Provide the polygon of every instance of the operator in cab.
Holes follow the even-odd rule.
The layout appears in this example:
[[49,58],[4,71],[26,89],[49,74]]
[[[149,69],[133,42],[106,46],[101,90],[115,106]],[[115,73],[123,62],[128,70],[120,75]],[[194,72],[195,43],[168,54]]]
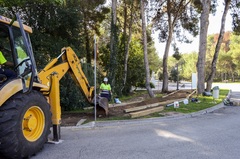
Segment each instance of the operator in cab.
[[111,91],[111,87],[109,83],[108,84],[108,79],[109,78],[105,77],[102,84],[100,86],[100,92],[101,90],[100,95],[101,97],[105,97],[106,98],[110,101],[111,100],[111,96],[112,92]]
[[16,74],[13,70],[5,68],[3,67],[6,66],[12,67],[15,65],[11,62],[6,60],[6,59],[1,51],[0,52],[0,74],[2,74],[6,76],[8,78],[6,79],[11,79],[16,78]]

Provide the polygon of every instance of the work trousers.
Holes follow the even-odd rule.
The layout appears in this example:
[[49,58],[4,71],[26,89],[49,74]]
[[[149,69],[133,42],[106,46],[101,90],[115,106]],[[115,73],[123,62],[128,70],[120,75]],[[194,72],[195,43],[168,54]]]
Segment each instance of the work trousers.
[[111,99],[111,95],[110,91],[107,91],[103,90],[100,95],[101,97],[105,97],[106,98],[110,101]]
[[0,68],[0,74],[4,74],[8,79],[13,79],[17,77],[16,73],[12,70],[10,69],[6,69]]

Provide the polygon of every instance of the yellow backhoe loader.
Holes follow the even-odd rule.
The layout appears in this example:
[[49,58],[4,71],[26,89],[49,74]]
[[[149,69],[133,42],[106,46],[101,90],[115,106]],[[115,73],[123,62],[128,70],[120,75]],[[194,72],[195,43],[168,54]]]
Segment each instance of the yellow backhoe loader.
[[[16,15],[17,21],[0,16],[0,42],[1,50],[8,60],[14,62],[14,70],[17,77],[11,79],[7,78],[4,74],[0,74],[0,159],[2,155],[7,158],[23,158],[31,156],[35,154],[42,149],[49,136],[51,126],[53,133],[53,141],[58,142],[60,138],[61,115],[59,81],[67,72],[71,74],[72,77],[79,87],[85,96],[88,102],[92,102],[94,98],[94,87],[90,86],[82,70],[80,62],[77,56],[70,47],[63,48],[60,55],[49,63],[45,67],[42,71],[38,73],[32,50],[29,33],[32,33],[32,29],[28,26],[22,24],[18,15]],[[106,115],[108,115],[108,100],[105,98],[100,98],[97,105],[105,110]]]

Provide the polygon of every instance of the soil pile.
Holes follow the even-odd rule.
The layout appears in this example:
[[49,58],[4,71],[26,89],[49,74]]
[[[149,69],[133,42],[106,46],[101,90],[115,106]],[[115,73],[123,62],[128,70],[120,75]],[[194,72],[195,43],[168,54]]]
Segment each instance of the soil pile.
[[[165,95],[161,97],[149,98],[148,94],[143,94],[132,99],[127,101],[123,101],[125,102],[121,104],[114,104],[109,107],[109,117],[118,117],[125,116],[126,114],[124,111],[124,109],[132,108],[156,103],[161,102],[176,100],[186,98],[190,97],[188,96],[194,91],[192,90],[178,90],[180,91],[170,92],[169,92]],[[62,113],[62,126],[75,126],[81,119],[85,119],[88,121],[93,121],[94,119],[94,110],[87,113],[70,113],[66,112]],[[103,112],[98,111],[98,118],[106,119],[109,118],[105,116]],[[155,95],[159,93],[161,93],[156,91],[155,93],[154,91]]]

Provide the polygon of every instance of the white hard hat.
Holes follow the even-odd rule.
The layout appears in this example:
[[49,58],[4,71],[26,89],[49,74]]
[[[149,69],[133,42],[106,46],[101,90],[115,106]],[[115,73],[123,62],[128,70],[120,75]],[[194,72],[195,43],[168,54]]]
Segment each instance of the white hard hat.
[[108,78],[106,76],[103,81],[106,82],[108,81]]

